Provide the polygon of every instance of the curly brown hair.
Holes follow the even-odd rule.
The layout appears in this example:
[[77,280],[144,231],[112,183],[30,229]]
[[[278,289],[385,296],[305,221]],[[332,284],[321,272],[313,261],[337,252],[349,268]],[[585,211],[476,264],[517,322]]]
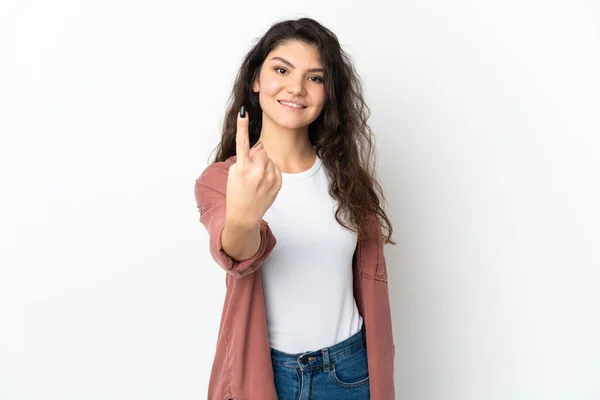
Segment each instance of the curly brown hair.
[[[269,53],[283,43],[298,41],[313,46],[318,50],[323,67],[326,98],[323,110],[319,116],[309,127],[309,139],[326,168],[331,180],[328,192],[339,203],[334,217],[344,227],[358,233],[359,237],[366,235],[366,226],[362,223],[366,213],[375,213],[386,230],[385,243],[397,244],[390,239],[393,231],[391,223],[381,205],[385,200],[382,188],[376,178],[376,154],[373,148],[373,134],[367,123],[370,111],[364,100],[361,79],[354,68],[353,61],[341,47],[336,35],[318,22],[310,18],[295,19],[275,23],[270,28],[247,53],[238,72],[229,100],[223,126],[221,141],[216,148],[217,153],[212,162],[221,162],[236,154],[236,136],[237,116],[241,106],[245,106],[250,115],[262,115],[258,94],[252,90],[253,83],[257,80],[263,63]],[[262,118],[251,118],[249,125],[250,147],[254,146],[261,133]],[[349,217],[350,227],[340,218],[340,212]]]

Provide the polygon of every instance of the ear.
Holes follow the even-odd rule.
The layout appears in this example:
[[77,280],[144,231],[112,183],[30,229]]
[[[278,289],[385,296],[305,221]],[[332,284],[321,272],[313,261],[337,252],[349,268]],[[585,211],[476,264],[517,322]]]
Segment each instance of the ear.
[[253,87],[253,91],[256,93],[258,93],[260,89],[260,86],[258,81],[257,79],[254,83]]

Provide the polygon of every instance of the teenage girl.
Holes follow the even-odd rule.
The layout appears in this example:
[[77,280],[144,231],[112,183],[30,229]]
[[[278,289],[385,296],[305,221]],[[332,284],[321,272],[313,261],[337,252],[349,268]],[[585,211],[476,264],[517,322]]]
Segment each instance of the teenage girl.
[[[216,157],[197,180],[195,191],[202,222],[209,231],[211,255],[227,272],[227,292],[209,387],[209,399],[328,399],[393,399],[393,347],[383,243],[391,243],[392,226],[380,204],[384,201],[381,187],[374,176],[372,134],[367,122],[369,110],[364,101],[360,81],[351,61],[332,32],[313,19],[303,18],[276,23],[263,35],[245,57],[234,85]],[[388,235],[382,240],[381,224],[387,228]]]

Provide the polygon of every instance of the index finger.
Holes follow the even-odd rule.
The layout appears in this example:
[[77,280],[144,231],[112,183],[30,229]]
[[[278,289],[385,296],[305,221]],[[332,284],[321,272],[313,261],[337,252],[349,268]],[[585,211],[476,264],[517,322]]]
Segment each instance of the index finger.
[[250,151],[248,127],[249,123],[249,116],[245,110],[244,106],[242,106],[238,115],[237,119],[236,142],[236,152],[237,158],[236,162],[238,162],[241,164],[246,163],[250,161],[250,157],[249,152]]

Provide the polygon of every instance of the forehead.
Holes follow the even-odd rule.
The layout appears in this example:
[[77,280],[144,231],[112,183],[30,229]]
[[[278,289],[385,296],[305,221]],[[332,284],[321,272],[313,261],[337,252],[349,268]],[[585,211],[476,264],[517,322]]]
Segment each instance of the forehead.
[[322,67],[319,53],[316,47],[296,40],[284,42],[273,49],[266,57],[266,61],[270,61],[274,57],[281,57],[292,63],[295,66],[301,68],[317,68]]

